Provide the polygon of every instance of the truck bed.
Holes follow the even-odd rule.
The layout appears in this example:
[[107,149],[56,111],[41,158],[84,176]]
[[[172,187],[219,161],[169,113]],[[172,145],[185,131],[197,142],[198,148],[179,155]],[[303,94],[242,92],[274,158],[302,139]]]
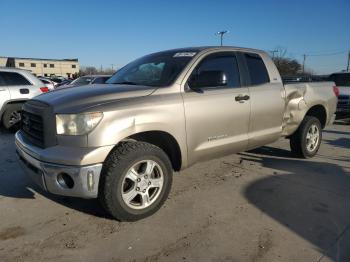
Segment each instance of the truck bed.
[[307,112],[308,109],[317,104],[324,105],[326,109],[326,113],[327,119],[325,125],[330,124],[333,116],[331,112],[335,112],[337,103],[337,99],[334,95],[333,86],[335,86],[334,82],[300,82],[298,83],[292,83],[284,85],[285,95],[285,111],[282,128],[283,130],[283,135],[286,136],[293,134],[298,127]]

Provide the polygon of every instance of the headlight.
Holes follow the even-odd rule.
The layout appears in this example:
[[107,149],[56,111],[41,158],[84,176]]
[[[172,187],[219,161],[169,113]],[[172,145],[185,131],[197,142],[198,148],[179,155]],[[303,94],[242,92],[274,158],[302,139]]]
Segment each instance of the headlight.
[[93,113],[71,114],[56,114],[56,130],[57,134],[66,135],[83,135],[87,133],[96,127],[101,120],[103,116],[103,112],[91,112]]

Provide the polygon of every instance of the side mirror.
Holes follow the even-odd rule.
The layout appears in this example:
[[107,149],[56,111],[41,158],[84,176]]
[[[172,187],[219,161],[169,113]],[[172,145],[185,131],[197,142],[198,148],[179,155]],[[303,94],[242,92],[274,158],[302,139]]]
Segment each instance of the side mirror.
[[190,88],[196,89],[205,87],[209,87],[226,86],[228,82],[227,79],[225,72],[221,71],[203,71],[198,74],[193,75],[188,83]]

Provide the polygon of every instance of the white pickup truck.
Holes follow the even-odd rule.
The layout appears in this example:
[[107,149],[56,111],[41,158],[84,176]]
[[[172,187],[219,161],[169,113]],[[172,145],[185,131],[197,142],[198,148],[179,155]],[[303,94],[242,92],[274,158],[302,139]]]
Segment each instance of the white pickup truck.
[[92,85],[56,90],[32,99],[24,105],[22,128],[16,135],[16,146],[20,161],[27,172],[43,189],[55,194],[87,198],[99,198],[104,208],[114,217],[120,220],[137,220],[153,214],[165,202],[171,187],[173,170],[179,171],[197,162],[263,146],[282,137],[290,138],[291,150],[300,157],[313,157],[317,152],[321,142],[323,127],[333,122],[337,101],[337,89],[332,82],[291,84],[283,85],[280,75],[270,57],[264,51],[231,47],[195,47],[160,52],[145,56],[132,62],[116,72],[103,86]]

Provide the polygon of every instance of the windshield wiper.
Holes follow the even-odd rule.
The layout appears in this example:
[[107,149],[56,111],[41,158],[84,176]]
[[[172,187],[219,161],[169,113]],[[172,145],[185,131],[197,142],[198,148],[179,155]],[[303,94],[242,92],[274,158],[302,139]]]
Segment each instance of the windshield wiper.
[[118,84],[133,85],[139,85],[139,84],[134,82],[128,81],[125,81],[121,82],[117,82],[112,84]]

